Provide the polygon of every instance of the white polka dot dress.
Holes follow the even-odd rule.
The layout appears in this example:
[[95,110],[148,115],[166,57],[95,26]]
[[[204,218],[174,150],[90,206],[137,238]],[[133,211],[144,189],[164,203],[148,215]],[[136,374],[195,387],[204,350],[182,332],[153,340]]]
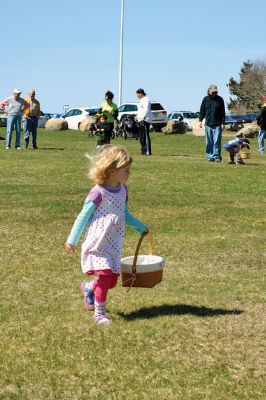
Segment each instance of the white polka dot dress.
[[81,266],[84,273],[91,273],[99,271],[110,270],[116,274],[120,274],[121,262],[121,257],[125,226],[125,207],[127,196],[127,191],[125,186],[121,184],[119,192],[113,192],[101,186],[97,186],[102,195],[102,200],[101,202],[94,212],[91,219],[83,241],[81,253]]

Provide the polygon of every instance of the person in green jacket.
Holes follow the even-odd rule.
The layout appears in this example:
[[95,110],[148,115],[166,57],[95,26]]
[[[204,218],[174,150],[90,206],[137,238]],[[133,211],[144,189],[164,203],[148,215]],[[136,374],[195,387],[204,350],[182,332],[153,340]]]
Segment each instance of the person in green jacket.
[[221,162],[222,159],[221,154],[221,148],[222,130],[224,129],[225,119],[225,110],[224,101],[222,97],[218,96],[218,90],[216,85],[211,84],[208,89],[207,95],[203,98],[200,110],[199,119],[201,129],[202,127],[202,122],[205,117],[205,126],[206,148],[206,156],[208,161],[213,162]]
[[111,124],[112,130],[113,132],[115,122],[117,121],[118,113],[118,109],[117,105],[113,102],[114,95],[111,91],[107,91],[105,94],[105,102],[104,102],[101,104],[99,113],[106,115],[107,119],[107,123]]

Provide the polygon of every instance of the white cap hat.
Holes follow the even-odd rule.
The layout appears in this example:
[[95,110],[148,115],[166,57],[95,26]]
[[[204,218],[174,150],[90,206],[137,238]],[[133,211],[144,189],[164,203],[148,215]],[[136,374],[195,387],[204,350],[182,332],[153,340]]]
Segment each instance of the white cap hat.
[[208,89],[209,93],[213,93],[218,92],[217,85],[213,84],[209,85]]
[[13,90],[14,95],[15,94],[21,94],[22,92],[20,89],[16,88]]

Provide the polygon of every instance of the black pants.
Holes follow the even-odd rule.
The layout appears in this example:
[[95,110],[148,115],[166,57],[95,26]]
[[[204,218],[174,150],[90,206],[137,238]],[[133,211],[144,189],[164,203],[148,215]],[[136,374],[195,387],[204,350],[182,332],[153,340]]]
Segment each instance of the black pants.
[[97,142],[96,146],[101,146],[105,145],[110,144],[111,138],[109,137],[107,138],[105,138],[101,140],[97,140]]
[[139,135],[141,147],[141,154],[146,155],[151,155],[151,142],[149,133],[150,125],[150,124],[145,121],[141,121],[139,124]]
[[[114,123],[109,123],[111,127],[111,135],[110,140],[111,138],[114,139],[115,138],[114,131]],[[110,145],[110,142],[109,143]]]

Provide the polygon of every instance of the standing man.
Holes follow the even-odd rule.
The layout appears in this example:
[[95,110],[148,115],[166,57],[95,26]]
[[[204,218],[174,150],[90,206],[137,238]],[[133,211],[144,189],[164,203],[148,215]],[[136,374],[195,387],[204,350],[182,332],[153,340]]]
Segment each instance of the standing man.
[[222,159],[221,154],[221,148],[222,130],[224,129],[225,119],[225,110],[224,101],[222,97],[218,96],[218,91],[216,85],[213,84],[209,86],[207,94],[203,99],[200,110],[199,119],[200,124],[200,128],[202,128],[202,122],[205,117],[205,126],[206,148],[206,156],[208,161],[213,162],[221,162]]
[[29,109],[29,103],[19,96],[23,92],[18,89],[13,89],[13,96],[8,98],[0,103],[0,109],[4,110],[7,108],[8,117],[7,120],[7,126],[6,145],[6,149],[10,149],[11,145],[12,133],[15,127],[16,132],[16,136],[15,149],[20,150],[21,123],[24,110]]
[[136,92],[137,97],[141,100],[138,105],[138,110],[137,114],[136,119],[139,125],[139,135],[141,146],[141,155],[151,155],[151,142],[149,133],[150,125],[152,120],[151,103],[149,99],[144,90],[140,88]]
[[31,132],[32,136],[32,145],[33,149],[38,149],[37,144],[37,135],[38,119],[40,115],[40,105],[39,101],[35,98],[35,94],[36,94],[34,89],[30,89],[28,93],[29,97],[24,100],[29,103],[30,107],[28,109],[24,110],[25,121],[24,130],[24,149],[27,149],[29,144],[30,134]]
[[264,140],[266,136],[266,97],[263,97],[262,102],[262,106],[260,111],[257,117],[257,123],[259,126],[260,127],[258,135],[258,140],[259,150],[261,154],[264,154],[265,152],[264,144]]

